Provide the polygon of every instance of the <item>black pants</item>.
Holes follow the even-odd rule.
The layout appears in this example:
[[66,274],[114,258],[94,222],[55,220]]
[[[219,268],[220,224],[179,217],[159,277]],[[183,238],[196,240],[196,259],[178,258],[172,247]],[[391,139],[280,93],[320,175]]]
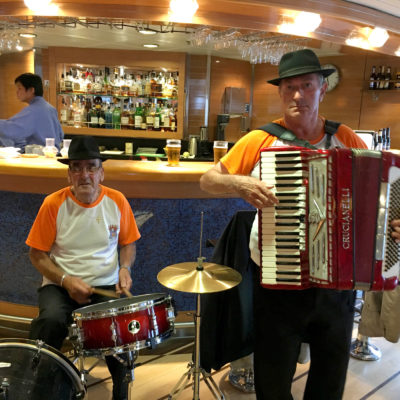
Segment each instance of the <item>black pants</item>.
[[[32,321],[29,338],[33,340],[39,339],[44,341],[47,344],[59,350],[68,334],[68,326],[73,322],[72,317],[72,312],[78,308],[84,306],[77,303],[69,297],[68,292],[64,289],[55,285],[48,285],[38,289],[39,299],[39,316]],[[128,382],[126,379],[127,368],[113,356],[106,356],[105,359],[113,381],[113,400],[126,400],[128,392]],[[91,296],[91,304],[99,303],[110,300],[108,297],[100,296],[95,294]]]
[[310,344],[311,360],[304,398],[308,400],[340,400],[343,394],[348,365],[353,323],[355,292],[315,288],[303,290],[278,290],[262,288],[259,283],[259,268],[254,264],[255,271],[254,300],[255,347],[254,356],[255,380],[257,400],[292,400],[291,387],[301,343],[306,342]]

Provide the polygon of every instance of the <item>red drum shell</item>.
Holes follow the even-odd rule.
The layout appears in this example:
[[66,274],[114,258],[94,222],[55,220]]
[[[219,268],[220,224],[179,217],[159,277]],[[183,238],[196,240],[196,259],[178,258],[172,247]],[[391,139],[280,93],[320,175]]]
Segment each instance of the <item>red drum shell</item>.
[[163,294],[153,294],[151,295],[143,295],[109,301],[88,306],[75,310],[73,316],[80,331],[79,335],[84,349],[91,350],[96,349],[100,350],[125,347],[137,350],[149,346],[153,337],[160,342],[173,331],[173,312],[170,297]]

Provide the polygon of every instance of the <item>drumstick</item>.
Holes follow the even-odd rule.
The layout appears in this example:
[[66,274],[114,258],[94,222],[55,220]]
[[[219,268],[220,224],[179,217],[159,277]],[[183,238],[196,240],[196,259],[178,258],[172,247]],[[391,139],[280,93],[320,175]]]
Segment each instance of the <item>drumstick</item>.
[[96,288],[92,288],[92,293],[97,294],[108,297],[115,298],[119,298],[120,296],[115,292],[111,290],[108,290]]
[[122,291],[125,295],[127,297],[133,297],[132,293],[127,289],[124,287],[123,286]]

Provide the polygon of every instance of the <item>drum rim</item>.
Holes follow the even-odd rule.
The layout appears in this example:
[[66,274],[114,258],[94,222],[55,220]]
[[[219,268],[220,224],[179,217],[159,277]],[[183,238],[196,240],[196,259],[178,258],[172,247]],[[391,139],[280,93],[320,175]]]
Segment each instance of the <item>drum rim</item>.
[[[121,300],[125,301],[129,300],[133,301],[135,297],[150,296],[150,295],[144,295],[135,296],[131,298],[124,298],[120,299],[112,300],[108,302],[98,303],[92,305],[79,308],[73,311],[72,315],[75,321],[80,321],[93,320],[115,316],[123,315],[132,312],[142,311],[147,309],[161,304],[167,301],[171,302],[171,296],[166,294],[158,293],[154,294],[150,294],[158,297],[151,299],[143,301],[122,306],[112,307],[112,303]],[[89,311],[82,313],[82,309],[83,310],[90,307],[97,306],[101,304],[108,304],[111,306],[103,310]]]
[[[68,366],[67,370],[68,374],[73,382],[78,384],[74,386],[78,390],[76,395],[84,394],[86,393],[86,389],[80,377],[81,374],[77,368],[63,353],[51,346],[50,346],[43,342],[40,346],[41,349],[45,354],[50,356],[57,361],[61,361],[62,366],[63,362]],[[19,345],[25,345],[26,348],[38,350],[38,340],[25,339],[17,338],[5,338],[0,340],[0,348],[5,347],[10,344]]]

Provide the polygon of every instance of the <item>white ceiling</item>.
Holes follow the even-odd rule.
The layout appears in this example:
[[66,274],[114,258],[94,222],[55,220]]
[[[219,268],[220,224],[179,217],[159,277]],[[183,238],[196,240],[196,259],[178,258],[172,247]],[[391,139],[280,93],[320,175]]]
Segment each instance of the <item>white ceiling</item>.
[[395,16],[400,17],[400,0],[346,0],[344,1],[355,3],[364,6],[372,8],[389,14]]

